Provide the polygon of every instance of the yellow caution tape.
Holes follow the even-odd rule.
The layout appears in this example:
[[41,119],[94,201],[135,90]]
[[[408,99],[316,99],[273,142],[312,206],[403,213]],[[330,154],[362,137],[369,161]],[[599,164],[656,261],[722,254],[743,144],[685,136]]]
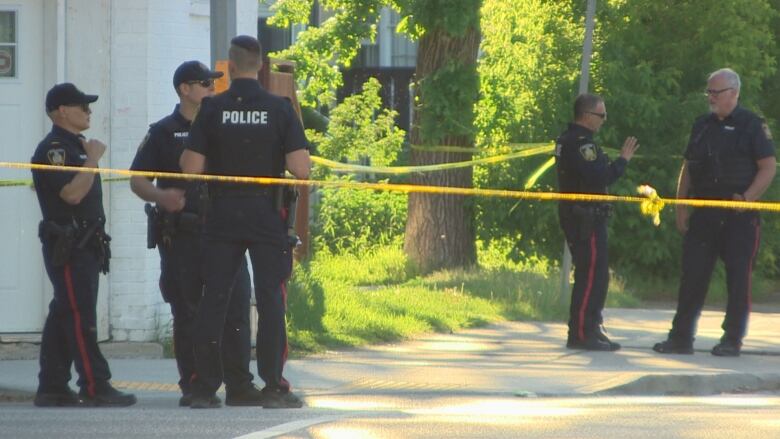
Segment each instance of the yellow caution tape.
[[640,208],[642,215],[651,216],[653,220],[653,224],[656,226],[660,226],[660,213],[666,204],[658,195],[655,189],[648,185],[642,185],[637,188],[638,193],[648,198],[640,204]]
[[528,190],[534,186],[539,178],[551,167],[555,164],[555,157],[551,157],[531,175],[524,185],[524,189]]
[[[33,179],[18,179],[16,180],[0,180],[0,187],[26,186],[33,187]],[[128,181],[130,177],[114,177],[112,178],[106,178],[102,180],[105,182],[111,182]]]
[[188,174],[164,172],[139,171],[105,168],[89,168],[10,162],[0,162],[0,167],[19,169],[35,169],[49,171],[103,173],[131,176],[141,176],[153,178],[168,178],[269,185],[294,185],[371,190],[380,190],[407,193],[421,193],[472,196],[478,196],[547,201],[611,202],[642,203],[650,201],[645,211],[652,214],[659,213],[664,204],[722,208],[729,209],[780,212],[780,203],[768,202],[754,202],[726,200],[680,199],[662,199],[655,194],[642,197],[592,194],[541,192],[472,188],[382,183],[374,183],[339,180],[303,180],[283,178],[215,175],[207,174]]
[[339,171],[345,171],[361,173],[391,174],[396,175],[420,172],[426,172],[446,170],[501,162],[518,158],[532,156],[552,152],[555,147],[551,144],[543,144],[542,146],[538,146],[513,153],[494,156],[467,161],[415,166],[400,166],[394,167],[357,165],[338,162],[315,156],[310,157],[313,163]]
[[[492,146],[487,146],[479,148],[441,145],[430,146],[426,145],[411,145],[411,148],[416,150],[428,152],[444,152],[467,153],[482,153],[488,150],[495,149],[499,149]],[[550,145],[553,143],[551,142],[537,142],[533,143],[510,143],[500,146],[504,148],[515,149],[523,149],[532,148]]]

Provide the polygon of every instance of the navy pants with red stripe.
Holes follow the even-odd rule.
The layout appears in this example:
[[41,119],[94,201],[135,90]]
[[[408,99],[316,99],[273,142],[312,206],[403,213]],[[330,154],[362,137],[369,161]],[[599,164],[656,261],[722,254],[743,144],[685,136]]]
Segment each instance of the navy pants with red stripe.
[[231,286],[247,250],[250,256],[258,315],[258,328],[256,340],[258,374],[269,389],[289,391],[289,383],[281,376],[288,352],[285,315],[286,309],[286,296],[285,283],[290,274],[292,265],[292,252],[285,238],[283,222],[267,197],[226,197],[212,199],[212,214],[208,217],[203,244],[203,263],[204,293],[199,306],[194,335],[196,374],[193,384],[193,394],[197,396],[210,396],[216,392],[222,381],[223,372],[220,356],[224,325],[231,293]]
[[706,296],[714,267],[718,258],[722,259],[725,265],[728,296],[726,314],[722,326],[724,333],[722,341],[727,341],[740,346],[746,332],[751,303],[751,284],[753,265],[758,251],[760,239],[760,217],[758,213],[750,211],[742,212],[713,209],[696,209],[690,217],[688,233],[684,236],[681,280],[678,295],[678,305],[669,338],[684,342],[693,342],[697,324]]
[[[609,280],[607,242],[607,220],[600,217],[596,222],[589,236],[582,237],[577,234],[576,230],[566,231],[568,245],[571,252],[575,271],[575,276],[571,299],[568,338],[572,340],[584,340],[593,336],[603,322],[602,313],[605,303]],[[576,229],[576,225],[572,224],[571,228]]]
[[68,263],[63,266],[52,266],[52,252],[53,242],[45,241],[43,245],[43,257],[46,269],[54,288],[53,296],[43,330],[40,355],[39,392],[50,393],[57,393],[65,390],[71,377],[71,365],[75,364],[76,370],[79,376],[77,383],[83,394],[93,396],[105,389],[111,377],[109,367],[97,344],[96,313],[99,272],[99,266],[97,258],[93,251],[86,249],[73,249]]

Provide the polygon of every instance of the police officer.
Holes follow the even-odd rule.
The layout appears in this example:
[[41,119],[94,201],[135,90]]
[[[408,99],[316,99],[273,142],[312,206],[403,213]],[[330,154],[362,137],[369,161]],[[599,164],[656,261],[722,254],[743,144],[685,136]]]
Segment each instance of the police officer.
[[[620,350],[620,345],[610,340],[601,330],[602,316],[608,285],[607,220],[611,212],[611,206],[606,204],[561,201],[559,205],[559,220],[572,255],[575,271],[575,279],[572,292],[567,344],[567,348],[606,351]],[[623,173],[627,164],[639,146],[635,137],[628,137],[625,141],[618,159],[611,162],[607,156],[594,142],[593,137],[607,118],[605,103],[599,95],[583,94],[576,98],[574,106],[574,120],[556,141],[556,159],[559,190],[566,193],[606,194],[608,186],[616,181]]]
[[[686,206],[677,206],[677,228],[683,235],[682,273],[678,295],[678,306],[667,340],[654,345],[653,349],[659,353],[692,354],[697,322],[704,303],[715,262],[720,257],[725,263],[728,298],[725,318],[722,325],[724,333],[719,343],[712,348],[711,353],[717,356],[739,356],[746,331],[750,306],[752,270],[760,241],[760,218],[757,211],[704,208],[696,209],[690,215]],[[767,125],[761,118],[738,104],[741,82],[737,73],[730,69],[719,69],[709,76],[706,92],[711,112],[700,117],[694,122],[678,182],[677,197],[725,200],[757,201],[773,181],[776,170],[775,148]]]
[[[221,406],[215,393],[220,384],[222,372],[219,359],[226,308],[230,295],[230,284],[247,249],[251,258],[259,322],[257,338],[257,358],[259,375],[265,383],[263,394],[263,408],[296,408],[302,406],[302,401],[290,391],[290,385],[282,375],[287,353],[285,318],[286,298],[285,283],[292,270],[292,250],[287,239],[286,225],[275,202],[275,194],[281,189],[265,186],[209,182],[209,195],[212,206],[206,219],[204,243],[204,293],[197,316],[195,338],[196,376],[193,389],[192,408],[212,408]],[[280,177],[286,168],[298,179],[308,178],[310,167],[308,144],[300,122],[290,102],[263,90],[256,79],[262,64],[261,49],[258,40],[249,36],[239,36],[232,39],[229,51],[229,72],[232,80],[229,90],[212,98],[204,98],[197,116],[191,128],[189,139],[181,159],[181,168],[188,173],[202,173],[207,169],[210,174],[227,175]]]
[[[156,207],[147,206],[150,224],[150,246],[158,246],[161,266],[160,287],[164,300],[170,304],[173,317],[174,350],[180,377],[179,384],[182,394],[178,405],[189,406],[191,399],[190,381],[194,373],[194,354],[192,338],[195,317],[203,286],[200,267],[200,234],[204,209],[205,185],[180,179],[159,178],[155,187],[151,179],[134,175],[131,179],[131,189],[142,199],[156,203]],[[173,84],[180,101],[172,114],[151,125],[136,154],[131,169],[145,171],[180,172],[179,159],[189,132],[191,122],[203,97],[214,95],[214,79],[221,77],[224,73],[211,71],[199,61],[189,61],[180,65],[174,73]],[[224,331],[222,362],[225,371],[226,403],[230,405],[261,405],[261,392],[251,384],[253,377],[249,370],[251,346],[249,327],[249,306],[251,284],[245,259],[238,273],[229,305]]]
[[[39,228],[44,263],[54,290],[42,336],[40,356],[39,386],[33,403],[37,406],[129,406],[136,402],[135,396],[116,390],[110,383],[111,375],[108,364],[97,345],[96,310],[99,274],[108,272],[109,238],[104,231],[105,218],[102,201],[101,177],[91,172],[59,172],[32,170],[33,179],[43,218]],[[81,133],[90,127],[90,104],[96,101],[98,96],[85,94],[70,83],[62,83],[51,88],[46,95],[46,111],[53,124],[52,131],[39,143],[31,161],[35,164],[96,168],[107,146],[95,138],[87,141]],[[80,388],[78,395],[69,388],[71,366],[74,362],[79,377],[77,383]]]

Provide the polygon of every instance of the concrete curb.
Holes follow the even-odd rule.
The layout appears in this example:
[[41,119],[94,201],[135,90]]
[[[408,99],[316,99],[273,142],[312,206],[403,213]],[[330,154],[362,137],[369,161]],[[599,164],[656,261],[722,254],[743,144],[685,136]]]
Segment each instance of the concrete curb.
[[[579,392],[552,394],[541,394],[519,391],[511,392],[515,397],[530,398],[559,397],[627,396],[699,396],[764,392],[775,392],[780,390],[780,374],[751,374],[729,373],[727,374],[701,375],[691,374],[682,375],[660,374],[646,375],[624,384],[594,392]],[[30,391],[6,388],[0,388],[0,402],[30,402],[34,399],[35,393]],[[502,395],[506,392],[486,391],[467,391],[468,394]],[[400,392],[402,390],[397,389],[390,391],[379,391],[383,394]],[[324,390],[320,389],[311,394],[320,394]],[[334,389],[324,391],[324,393],[330,394]],[[408,392],[409,388],[403,391]]]
[[35,396],[35,393],[30,391],[14,389],[8,389],[0,388],[0,402],[32,402]]
[[593,395],[650,396],[700,396],[727,393],[748,393],[774,391],[780,390],[780,374],[750,374],[729,373],[725,374],[705,375],[646,375],[631,382],[593,393]]
[[[102,354],[108,359],[160,359],[164,357],[163,347],[161,344],[152,342],[108,342],[99,344]],[[40,347],[40,343],[0,343],[0,361],[7,360],[37,360],[39,355]]]

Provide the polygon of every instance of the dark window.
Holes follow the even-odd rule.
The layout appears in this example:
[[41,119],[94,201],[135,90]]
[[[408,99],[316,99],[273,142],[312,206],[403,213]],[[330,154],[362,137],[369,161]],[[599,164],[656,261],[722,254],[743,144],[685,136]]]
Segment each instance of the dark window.
[[379,46],[376,44],[362,44],[354,63],[354,67],[362,67],[366,68],[377,67],[379,66]]
[[0,11],[0,78],[12,78],[16,77],[17,67],[18,63],[17,56],[17,24],[16,19],[17,15],[15,11],[6,11]]
[[270,52],[275,52],[286,49],[292,44],[291,37],[291,30],[267,25],[268,17],[263,17],[258,20],[258,34],[263,50],[263,54],[266,55]]

